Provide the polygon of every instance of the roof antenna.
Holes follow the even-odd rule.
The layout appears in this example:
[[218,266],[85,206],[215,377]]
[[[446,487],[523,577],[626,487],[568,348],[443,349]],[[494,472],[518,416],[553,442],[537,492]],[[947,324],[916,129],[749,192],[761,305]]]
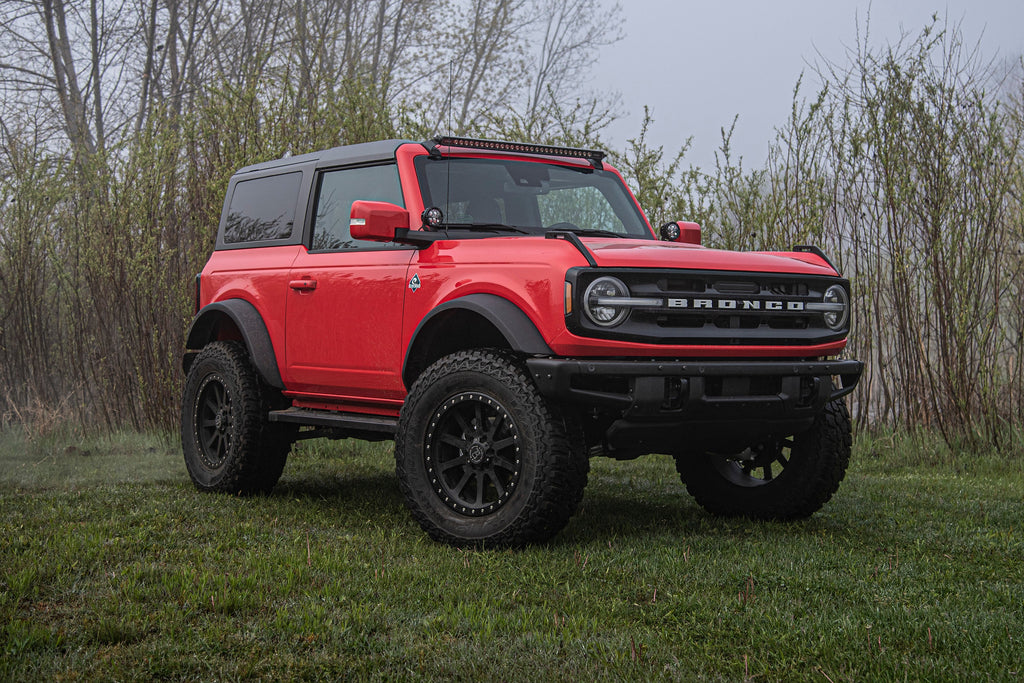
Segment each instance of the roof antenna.
[[448,136],[453,136],[452,125],[453,92],[454,88],[454,75],[453,71],[454,67],[454,59],[449,59],[449,85],[447,101],[447,132]]
[[[448,121],[447,122],[448,134],[452,136],[452,114],[453,102],[454,80],[454,59],[449,59],[449,82],[447,110]],[[449,219],[450,207],[451,173],[451,160],[450,155],[445,159],[446,169],[446,192],[443,219],[446,224]]]

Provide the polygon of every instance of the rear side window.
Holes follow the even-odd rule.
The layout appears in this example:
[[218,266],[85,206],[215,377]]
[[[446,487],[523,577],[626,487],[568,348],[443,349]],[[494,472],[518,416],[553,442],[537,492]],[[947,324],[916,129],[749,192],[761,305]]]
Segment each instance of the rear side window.
[[280,175],[269,176],[238,182],[234,187],[225,226],[224,242],[228,244],[287,239],[291,237],[294,226],[294,218],[302,172],[294,172]]
[[320,175],[311,249],[322,251],[395,248],[400,245],[352,239],[349,229],[352,203],[357,200],[381,201],[404,206],[404,202],[397,167],[393,164],[326,171]]

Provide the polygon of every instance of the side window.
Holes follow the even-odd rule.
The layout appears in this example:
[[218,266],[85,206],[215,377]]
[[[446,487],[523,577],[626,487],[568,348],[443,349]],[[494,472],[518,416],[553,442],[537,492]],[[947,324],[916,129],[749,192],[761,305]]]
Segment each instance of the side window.
[[398,245],[352,239],[349,231],[351,207],[355,200],[380,201],[389,202],[400,206],[404,205],[397,167],[392,164],[385,165],[333,170],[320,174],[316,205],[311,250],[338,250],[394,248]]
[[230,204],[224,232],[224,243],[234,243],[289,239],[292,235],[297,198],[302,176],[300,171],[284,174],[264,177],[239,182],[235,185]]

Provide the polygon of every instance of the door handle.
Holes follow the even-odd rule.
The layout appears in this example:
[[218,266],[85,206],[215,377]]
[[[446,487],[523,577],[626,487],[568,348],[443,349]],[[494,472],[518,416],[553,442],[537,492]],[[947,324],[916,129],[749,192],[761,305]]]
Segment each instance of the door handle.
[[297,279],[289,282],[289,287],[298,291],[311,291],[317,288],[317,281],[314,279]]

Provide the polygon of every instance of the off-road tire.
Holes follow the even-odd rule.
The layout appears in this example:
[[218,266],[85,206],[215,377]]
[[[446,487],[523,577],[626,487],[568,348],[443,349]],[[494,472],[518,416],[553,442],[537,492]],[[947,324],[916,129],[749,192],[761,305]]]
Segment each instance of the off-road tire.
[[248,495],[269,492],[281,476],[290,448],[294,430],[288,426],[269,423],[266,417],[276,398],[273,390],[263,386],[243,344],[235,341],[216,341],[205,346],[195,359],[189,370],[183,395],[181,433],[185,464],[196,488],[203,491]]
[[845,475],[851,453],[851,422],[846,406],[841,400],[828,403],[810,429],[787,439],[761,445],[755,460],[740,460],[716,454],[694,455],[680,455],[676,457],[677,469],[689,492],[701,506],[713,514],[725,516],[742,516],[755,519],[789,520],[809,517],[831,499]]
[[516,547],[547,540],[564,528],[581,500],[589,471],[581,430],[546,403],[518,358],[506,351],[485,349],[458,352],[436,361],[415,382],[400,413],[395,441],[396,473],[409,510],[424,530],[435,540],[459,546]]

